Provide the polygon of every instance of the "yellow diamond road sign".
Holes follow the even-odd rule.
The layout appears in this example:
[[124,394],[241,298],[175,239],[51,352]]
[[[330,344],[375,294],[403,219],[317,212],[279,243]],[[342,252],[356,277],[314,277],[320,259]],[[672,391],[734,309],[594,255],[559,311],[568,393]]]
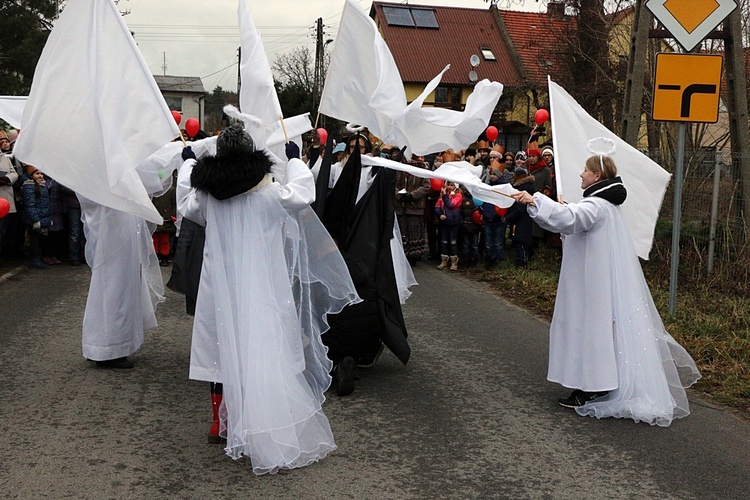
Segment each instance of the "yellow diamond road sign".
[[723,58],[719,55],[660,53],[656,57],[656,65],[652,116],[654,120],[711,123],[718,122],[719,101]]
[[645,5],[686,51],[690,51],[696,46],[738,6],[735,0],[647,0]]

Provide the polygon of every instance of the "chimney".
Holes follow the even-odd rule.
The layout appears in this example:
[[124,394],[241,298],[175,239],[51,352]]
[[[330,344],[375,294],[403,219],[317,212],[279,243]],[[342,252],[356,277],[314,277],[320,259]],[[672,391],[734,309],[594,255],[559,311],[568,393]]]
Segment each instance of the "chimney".
[[564,18],[565,14],[565,3],[560,1],[549,0],[547,7],[547,14],[550,19],[560,20]]

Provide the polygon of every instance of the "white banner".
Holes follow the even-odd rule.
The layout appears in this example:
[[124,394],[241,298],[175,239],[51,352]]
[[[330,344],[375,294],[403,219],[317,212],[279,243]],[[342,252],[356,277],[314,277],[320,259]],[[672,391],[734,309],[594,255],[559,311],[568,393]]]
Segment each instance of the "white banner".
[[627,189],[627,198],[622,207],[623,216],[633,239],[638,256],[647,260],[653,241],[653,235],[659,212],[671,175],[659,165],[631,146],[592,117],[561,87],[549,79],[549,91],[551,111],[552,134],[554,139],[556,179],[558,193],[565,201],[576,202],[582,199],[581,181],[579,175],[584,170],[585,162],[593,154],[587,150],[587,141],[597,138],[607,138],[615,143],[615,153],[611,155],[617,166],[618,173]]
[[24,110],[20,134],[13,152],[19,160],[35,166],[69,188],[98,204],[138,216],[154,223],[162,223],[162,217],[154,207],[135,168],[152,153],[179,135],[179,130],[119,11],[111,0],[69,0],[47,41],[36,69],[30,94]]

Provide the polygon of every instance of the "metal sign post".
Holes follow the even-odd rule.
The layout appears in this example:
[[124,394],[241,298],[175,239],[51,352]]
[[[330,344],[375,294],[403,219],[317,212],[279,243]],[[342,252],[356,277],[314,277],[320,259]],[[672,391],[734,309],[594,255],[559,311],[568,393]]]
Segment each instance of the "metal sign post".
[[678,138],[677,153],[675,171],[675,187],[673,213],[672,246],[669,294],[669,314],[673,315],[676,308],[677,280],[677,275],[679,263],[679,245],[681,225],[681,206],[683,182],[685,140],[686,134],[686,123],[681,121],[678,125]]

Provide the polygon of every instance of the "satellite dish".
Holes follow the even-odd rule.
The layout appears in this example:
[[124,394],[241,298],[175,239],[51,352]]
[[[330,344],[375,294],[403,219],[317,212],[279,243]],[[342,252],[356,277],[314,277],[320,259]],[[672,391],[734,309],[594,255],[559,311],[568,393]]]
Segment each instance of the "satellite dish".
[[478,80],[478,75],[476,71],[472,70],[468,74],[470,82],[474,83],[475,82]]
[[470,57],[470,63],[472,67],[477,67],[480,63],[480,59],[478,55],[475,54]]

